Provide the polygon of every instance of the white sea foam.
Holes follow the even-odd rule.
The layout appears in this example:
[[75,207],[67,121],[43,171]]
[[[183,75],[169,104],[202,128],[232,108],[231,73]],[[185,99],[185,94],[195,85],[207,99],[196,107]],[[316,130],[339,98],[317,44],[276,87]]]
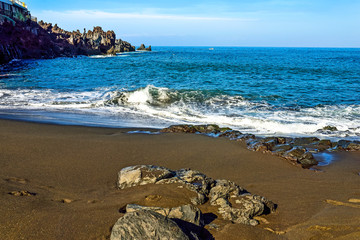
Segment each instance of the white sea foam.
[[[232,96],[220,94],[207,95],[200,91],[177,91],[165,88],[158,88],[150,85],[134,91],[116,90],[105,88],[100,88],[92,91],[76,92],[62,92],[50,90],[17,89],[19,90],[0,89],[0,110],[12,109],[58,111],[77,113],[89,113],[105,116],[109,119],[121,119],[121,124],[127,121],[138,127],[165,127],[170,124],[188,123],[193,124],[216,124],[233,128],[246,133],[252,133],[260,135],[311,136],[338,138],[360,139],[360,105],[344,106],[325,106],[295,110],[283,108],[275,108],[265,102],[251,102],[240,96]],[[334,126],[340,131],[333,132],[317,131],[329,125]],[[112,125],[116,126],[120,122],[114,120]]]

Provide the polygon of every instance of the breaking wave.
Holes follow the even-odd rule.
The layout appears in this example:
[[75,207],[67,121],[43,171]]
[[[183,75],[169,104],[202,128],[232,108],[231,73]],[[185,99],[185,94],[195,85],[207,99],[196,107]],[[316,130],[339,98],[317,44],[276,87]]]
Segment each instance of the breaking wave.
[[[226,126],[248,133],[263,135],[304,136],[310,135],[325,138],[339,138],[360,139],[360,105],[326,105],[311,107],[284,107],[274,106],[264,100],[256,101],[237,95],[231,95],[222,91],[196,90],[177,90],[149,85],[145,87],[133,90],[118,90],[106,88],[101,88],[90,91],[76,92],[62,92],[49,89],[45,90],[19,89],[14,90],[6,89],[0,89],[0,109],[9,109],[38,110],[72,112],[105,116],[109,119],[121,119],[121,123],[113,121],[113,126],[118,127],[131,118],[133,126],[160,127],[165,127],[171,124],[179,124],[183,123],[194,124],[201,124],[208,123]],[[334,126],[338,130],[333,132],[322,130],[326,126]]]

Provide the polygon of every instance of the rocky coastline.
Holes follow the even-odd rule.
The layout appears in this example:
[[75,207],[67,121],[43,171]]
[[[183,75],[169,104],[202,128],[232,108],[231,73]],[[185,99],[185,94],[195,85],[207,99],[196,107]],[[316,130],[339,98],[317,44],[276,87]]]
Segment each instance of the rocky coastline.
[[[223,137],[237,141],[245,142],[249,150],[276,155],[289,161],[293,164],[299,165],[304,168],[308,168],[320,164],[315,158],[313,154],[325,152],[340,151],[360,151],[360,142],[356,141],[340,140],[336,142],[333,142],[327,139],[320,139],[316,137],[300,137],[296,138],[284,137],[259,137],[252,134],[244,134],[239,131],[228,128],[221,128],[217,125],[213,125],[173,125],[167,128],[160,130],[160,132],[167,133],[192,133],[205,134],[214,137]],[[325,129],[321,129],[318,131],[333,131],[336,129],[326,125]]]
[[[18,22],[14,25],[5,21],[0,27],[0,64],[7,63],[14,59],[49,59],[59,57],[71,57],[81,55],[115,55],[116,53],[136,51],[135,47],[128,42],[116,38],[114,31],[104,31],[100,26],[94,27],[93,31],[84,29],[83,34],[79,30],[70,32],[61,28],[56,24],[47,23],[42,21],[36,22],[28,20],[27,22]],[[151,46],[143,50],[151,51]]]

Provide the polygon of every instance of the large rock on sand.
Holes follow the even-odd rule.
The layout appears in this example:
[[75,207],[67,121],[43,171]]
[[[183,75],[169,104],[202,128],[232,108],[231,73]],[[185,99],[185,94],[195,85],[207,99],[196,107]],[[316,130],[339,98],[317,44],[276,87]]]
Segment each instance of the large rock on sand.
[[144,185],[152,183],[155,183],[160,180],[170,178],[174,176],[174,172],[166,168],[149,165],[139,165],[135,166],[124,168],[119,172],[118,177],[118,188],[123,189],[129,187],[140,185]]
[[116,222],[112,229],[110,240],[125,240],[158,239],[181,240],[188,240],[190,239],[174,221],[167,217],[155,212],[147,210],[141,210],[127,213]]
[[[263,197],[252,195],[235,183],[227,180],[214,180],[208,177],[204,174],[194,170],[188,169],[182,169],[175,171],[163,167],[159,167],[148,165],[140,165],[125,168],[121,170],[119,174],[118,185],[121,189],[138,185],[153,184],[181,184],[188,189],[198,194],[196,198],[191,199],[191,202],[196,205],[204,204],[209,198],[211,205],[219,206],[218,211],[223,218],[234,222],[252,225],[259,224],[253,217],[268,213],[275,211],[275,204]],[[234,201],[236,201],[240,203],[235,205]],[[229,200],[231,199],[233,203]]]
[[190,204],[177,207],[170,208],[154,207],[150,207],[142,206],[134,204],[128,204],[126,207],[126,213],[135,212],[135,211],[144,210],[148,210],[156,212],[162,215],[172,219],[178,219],[184,221],[189,222],[201,227],[204,226],[204,221],[203,216],[201,212],[198,208],[191,205]]

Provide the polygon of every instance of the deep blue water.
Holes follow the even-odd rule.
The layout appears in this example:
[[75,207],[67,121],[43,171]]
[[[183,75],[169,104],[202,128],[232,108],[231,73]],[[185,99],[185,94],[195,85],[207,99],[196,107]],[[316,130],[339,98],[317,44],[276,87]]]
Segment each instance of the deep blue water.
[[[0,68],[0,113],[2,117],[69,124],[91,125],[121,127],[153,127],[158,128],[180,123],[214,123],[247,132],[263,135],[274,135],[295,136],[306,135],[341,138],[360,139],[360,49],[273,48],[216,48],[212,50],[208,47],[154,47],[152,52],[139,52],[122,54],[115,57],[93,57],[61,58],[50,60],[38,60],[16,61]],[[331,133],[317,130],[329,125],[337,127],[339,131]]]

